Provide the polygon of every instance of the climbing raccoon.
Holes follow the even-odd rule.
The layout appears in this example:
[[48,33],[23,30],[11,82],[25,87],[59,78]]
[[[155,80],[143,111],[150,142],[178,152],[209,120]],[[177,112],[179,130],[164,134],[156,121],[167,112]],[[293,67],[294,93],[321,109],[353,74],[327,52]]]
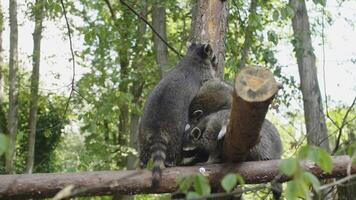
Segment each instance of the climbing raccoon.
[[162,79],[150,94],[146,102],[140,124],[139,131],[139,152],[140,166],[144,168],[152,157],[153,162],[152,179],[152,187],[158,186],[161,176],[161,171],[164,166],[170,167],[176,165],[181,159],[182,139],[185,127],[188,122],[188,117],[189,105],[198,92],[203,82],[213,78],[216,68],[216,59],[213,53],[212,47],[208,44],[191,44],[187,53],[177,65],[175,69],[169,73]]

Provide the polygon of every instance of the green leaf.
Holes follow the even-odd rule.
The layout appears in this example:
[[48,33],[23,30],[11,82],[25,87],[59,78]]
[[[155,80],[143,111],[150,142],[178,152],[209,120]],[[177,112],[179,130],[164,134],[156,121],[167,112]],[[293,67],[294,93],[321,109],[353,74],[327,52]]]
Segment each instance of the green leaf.
[[191,192],[191,191],[187,193],[186,199],[192,199],[200,197],[201,196],[197,193],[195,192]]
[[178,181],[179,189],[180,191],[184,193],[187,193],[188,191],[191,187],[193,183],[194,179],[194,177],[185,177],[183,178],[178,178],[177,183]]
[[272,17],[273,15],[273,20],[276,21],[278,21],[279,17],[279,13],[278,10],[276,10],[274,11]]
[[237,178],[236,174],[228,173],[230,174],[228,174],[222,179],[221,184],[223,188],[226,192],[230,192],[235,186],[237,183]]
[[319,4],[323,6],[326,6],[326,0],[313,0],[314,4],[318,5]]
[[8,139],[4,134],[0,134],[0,155],[1,155],[7,150],[8,146]]
[[274,45],[277,45],[278,43],[278,35],[273,31],[268,31],[267,36],[268,34],[268,40],[272,42],[273,42]]
[[286,194],[288,200],[293,200],[297,199],[299,191],[298,190],[298,184],[297,186],[296,181],[292,180],[294,181],[291,181],[287,183]]
[[326,150],[319,148],[319,165],[322,169],[324,171],[328,173],[330,173],[331,172],[333,168],[332,159],[330,155],[326,152]]
[[197,175],[195,178],[194,184],[194,188],[197,193],[201,195],[209,195],[211,193],[211,189],[209,183],[209,182],[205,176],[201,175]]
[[299,168],[299,164],[297,159],[291,158],[290,158],[286,160],[283,160],[280,166],[280,170],[285,174],[288,176],[291,176],[296,173],[297,169]]
[[318,165],[319,165],[322,170],[329,173],[332,169],[333,168],[332,164],[332,160],[330,155],[323,149],[318,147],[312,147],[314,148],[310,149],[308,156],[308,160],[309,159],[313,161]]
[[320,183],[318,179],[312,174],[309,172],[303,172],[302,176],[303,180],[313,186],[314,190],[317,191],[319,190],[316,190],[320,187]]

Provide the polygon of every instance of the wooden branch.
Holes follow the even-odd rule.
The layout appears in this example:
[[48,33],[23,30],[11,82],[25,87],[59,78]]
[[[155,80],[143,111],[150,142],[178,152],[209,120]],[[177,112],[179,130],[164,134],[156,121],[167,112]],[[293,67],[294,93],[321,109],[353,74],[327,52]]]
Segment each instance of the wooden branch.
[[278,90],[277,82],[275,80],[272,73],[266,69],[258,67],[247,67],[242,69],[235,81],[235,85],[233,97],[233,101],[230,120],[224,142],[224,156],[227,160],[235,162],[240,162],[244,161],[249,150],[259,142],[259,134],[267,112],[268,107]]
[[[112,172],[114,171],[89,172],[67,173],[28,174],[24,175],[0,175],[0,199],[21,199],[53,197],[59,191],[69,185],[74,185],[74,189],[81,191],[76,194],[79,196],[120,194],[160,193],[168,193],[176,191],[178,187],[176,182],[178,177],[184,177],[193,175],[199,173],[204,169],[205,173],[202,173],[207,176],[212,186],[217,186],[224,175],[229,172],[235,172],[240,174],[246,182],[255,184],[269,182],[274,179],[279,173],[279,166],[282,160],[271,160],[269,161],[260,161],[248,162],[237,164],[216,164],[204,166],[178,167],[163,169],[162,181],[159,187],[155,190],[151,190],[151,172],[147,170],[135,170]],[[334,168],[330,174],[324,174],[320,168],[309,162],[303,162],[302,164],[306,170],[311,172],[320,178],[343,177],[347,175],[347,167],[351,160],[348,156],[337,156],[333,158],[333,164]],[[290,179],[282,175],[278,181],[283,182]],[[356,164],[351,167],[351,173],[356,173]]]

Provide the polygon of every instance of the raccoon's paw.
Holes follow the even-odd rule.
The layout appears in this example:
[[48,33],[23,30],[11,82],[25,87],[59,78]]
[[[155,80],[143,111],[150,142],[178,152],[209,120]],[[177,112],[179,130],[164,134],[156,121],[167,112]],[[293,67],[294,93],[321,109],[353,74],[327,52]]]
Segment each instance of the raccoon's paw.
[[175,165],[174,161],[166,160],[164,162],[165,167],[174,167]]

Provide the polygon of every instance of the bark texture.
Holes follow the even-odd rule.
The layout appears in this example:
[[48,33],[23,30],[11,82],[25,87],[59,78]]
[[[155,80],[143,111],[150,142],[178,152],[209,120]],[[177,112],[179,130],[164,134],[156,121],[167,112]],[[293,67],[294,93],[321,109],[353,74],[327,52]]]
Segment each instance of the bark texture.
[[36,125],[37,125],[38,101],[38,94],[40,70],[41,46],[42,32],[43,28],[44,6],[42,0],[36,0],[35,5],[34,11],[35,21],[35,27],[33,35],[33,39],[34,43],[32,60],[33,64],[31,79],[31,88],[30,111],[29,122],[30,130],[28,140],[28,151],[26,167],[26,173],[32,173],[33,171],[35,152]]
[[295,41],[294,44],[294,49],[296,56],[299,70],[301,89],[303,98],[304,112],[306,127],[308,144],[322,147],[328,151],[330,151],[329,143],[323,108],[321,95],[317,77],[314,51],[312,46],[310,26],[305,1],[306,0],[290,0],[289,2],[295,14],[292,19],[292,23]]
[[[41,198],[52,197],[60,190],[69,185],[74,185],[73,191],[81,191],[80,196],[99,195],[106,195],[114,193],[127,194],[158,193],[164,193],[173,192],[178,189],[177,181],[177,177],[184,177],[196,174],[205,169],[204,175],[209,179],[211,185],[214,187],[218,186],[222,177],[229,172],[239,173],[244,179],[246,183],[251,184],[270,182],[279,174],[279,166],[282,160],[264,161],[248,162],[237,164],[216,164],[204,166],[178,167],[164,169],[160,186],[156,189],[152,191],[151,184],[151,171],[147,170],[135,170],[116,172],[109,171],[93,172],[65,173],[31,174],[23,175],[4,175],[0,176],[0,198],[5,199]],[[315,165],[309,162],[303,162],[302,165],[305,169],[320,178],[341,177],[346,176],[346,170],[351,159],[347,156],[337,156],[333,158],[333,169],[331,173],[327,174],[323,173],[321,169]],[[278,182],[284,182],[291,179],[282,175]],[[351,173],[356,173],[356,167],[354,164],[351,169]]]
[[9,173],[15,173],[15,168],[14,163],[16,156],[16,135],[18,127],[18,84],[17,80],[18,62],[18,36],[17,13],[17,0],[10,0],[9,3],[10,25],[10,42],[9,65],[9,101],[8,122],[9,142],[9,146],[7,154],[6,163],[6,171]]
[[[154,0],[152,7],[152,20],[154,29],[158,32],[163,39],[167,41],[166,19],[166,11],[165,7],[161,5],[162,4]],[[156,55],[156,61],[159,67],[161,75],[161,77],[164,77],[170,70],[171,69],[168,64],[168,48],[156,34],[153,34],[154,40],[154,47]]]
[[239,162],[244,161],[250,149],[256,145],[259,141],[261,128],[263,123],[269,106],[278,90],[278,87],[273,75],[269,70],[258,67],[246,67],[241,70],[235,81],[231,114],[229,123],[224,141],[224,156],[228,161]]
[[211,44],[215,53],[217,57],[218,64],[216,77],[223,79],[224,75],[225,53],[225,45],[227,29],[228,5],[228,1],[216,0],[212,0],[208,1],[204,0],[196,0],[193,5],[192,16],[193,16],[191,32],[191,42],[207,43]]

